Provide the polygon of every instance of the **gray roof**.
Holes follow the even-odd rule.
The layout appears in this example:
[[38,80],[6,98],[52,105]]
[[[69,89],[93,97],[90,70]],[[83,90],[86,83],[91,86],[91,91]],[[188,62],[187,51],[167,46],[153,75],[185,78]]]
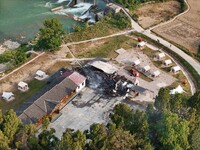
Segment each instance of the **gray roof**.
[[132,86],[131,89],[142,93],[146,91],[148,89],[143,88],[143,87],[135,85],[136,86]]
[[50,90],[40,97],[30,106],[18,117],[22,120],[22,122],[26,124],[31,122],[34,123],[35,123],[41,118],[45,115],[51,113],[57,104],[59,104],[62,99],[67,95],[68,95],[73,91],[75,90],[77,86],[73,81],[68,78],[65,78],[64,80],[55,86]]

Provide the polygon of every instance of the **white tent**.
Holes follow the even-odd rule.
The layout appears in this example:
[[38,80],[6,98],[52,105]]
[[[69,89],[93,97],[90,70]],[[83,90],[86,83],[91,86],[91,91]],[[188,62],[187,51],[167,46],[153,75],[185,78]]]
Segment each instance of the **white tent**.
[[143,65],[142,69],[145,73],[146,72],[150,70],[150,66],[148,65],[144,66]]
[[138,59],[134,61],[133,64],[135,66],[140,64],[140,60]]
[[3,92],[2,97],[3,99],[7,101],[11,101],[14,95],[12,92]]
[[42,77],[46,76],[46,73],[40,70],[39,69],[36,73],[36,75],[42,78]]
[[160,71],[158,70],[157,70],[153,72],[152,75],[154,77],[158,77],[160,75]]
[[166,59],[168,60],[164,60],[163,63],[166,67],[167,66],[171,64],[172,64],[172,63],[171,59]]
[[18,89],[22,91],[25,91],[29,89],[28,86],[28,84],[22,81],[18,83]]
[[181,70],[182,69],[178,66],[175,66],[171,68],[171,71],[175,73]]
[[157,55],[157,59],[161,59],[165,57],[165,53],[158,53]]
[[172,94],[172,95],[177,93],[181,93],[185,92],[181,86],[180,85],[178,86],[174,89],[170,90],[170,94]]
[[137,46],[140,47],[144,47],[146,45],[144,41],[142,41],[138,43]]

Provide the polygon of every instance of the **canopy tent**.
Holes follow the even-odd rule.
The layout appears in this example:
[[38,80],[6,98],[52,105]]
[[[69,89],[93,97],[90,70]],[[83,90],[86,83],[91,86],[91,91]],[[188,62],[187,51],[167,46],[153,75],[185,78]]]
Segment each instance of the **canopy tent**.
[[37,76],[42,77],[46,75],[46,73],[40,70],[39,69],[36,73]]
[[171,68],[171,71],[175,73],[181,70],[182,69],[178,66],[175,66]]
[[144,72],[146,72],[150,70],[150,66],[148,65],[144,66],[142,68]]
[[147,44],[143,41],[140,42],[136,45],[139,47],[143,47]]
[[2,97],[4,100],[9,101],[13,98],[14,94],[11,92],[3,92]]
[[181,93],[185,92],[181,86],[180,85],[178,86],[174,89],[170,90],[170,94],[173,95],[177,93]]
[[27,91],[29,89],[28,84],[22,81],[18,83],[18,89],[22,91]]
[[152,75],[154,77],[158,77],[160,75],[160,71],[158,70],[157,70],[153,72]]
[[165,53],[159,53],[156,55],[157,59],[161,59],[165,57]]
[[140,64],[141,63],[139,59],[138,59],[134,61],[133,64],[135,66]]
[[167,66],[171,64],[172,64],[172,63],[171,59],[166,59],[168,60],[164,60],[163,63],[166,67]]

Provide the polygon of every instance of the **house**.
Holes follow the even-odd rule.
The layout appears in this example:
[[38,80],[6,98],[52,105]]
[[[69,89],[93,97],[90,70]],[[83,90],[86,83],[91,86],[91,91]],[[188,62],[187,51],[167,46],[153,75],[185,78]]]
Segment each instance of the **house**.
[[80,74],[76,72],[73,72],[72,74],[67,77],[72,80],[76,85],[77,86],[76,89],[77,94],[79,92],[85,87],[86,83],[86,78]]
[[171,63],[172,65],[172,63],[171,59],[166,59],[168,60],[164,60],[163,63],[165,66],[169,66]]
[[2,96],[2,100],[3,99],[7,102],[9,102],[13,100],[14,100],[14,94],[11,92],[3,92]]
[[61,109],[72,100],[72,99],[79,91],[85,87],[86,78],[77,72],[66,71],[60,76],[64,79],[49,90],[33,102],[34,103],[25,110],[23,112],[19,117],[22,121],[22,122],[26,124],[31,123],[37,124],[35,125],[38,126],[42,123],[43,119],[44,116],[48,116],[51,119],[55,118],[60,112]]
[[165,57],[165,53],[161,52],[163,53],[160,53],[156,54],[156,58],[159,60],[163,59]]
[[136,66],[140,64],[141,63],[139,59],[138,59],[133,62],[133,66]]
[[151,69],[149,65],[145,65],[147,66],[143,66],[142,69],[143,72],[147,72],[151,70],[149,69]]
[[105,6],[107,6],[106,11],[107,12],[111,12],[115,14],[120,12],[121,11],[121,7],[113,3],[109,3]]
[[171,72],[176,73],[177,73],[182,69],[178,66],[175,66],[171,68]]
[[23,92],[27,91],[29,89],[28,84],[22,81],[18,83],[18,90],[22,91]]
[[35,79],[39,80],[43,80],[49,76],[44,72],[40,70],[39,69],[36,73]]
[[154,77],[158,77],[160,75],[160,71],[159,70],[155,70],[157,71],[152,72],[152,76]]
[[173,95],[177,93],[181,93],[185,92],[181,86],[180,85],[178,86],[174,89],[170,90],[170,94]]

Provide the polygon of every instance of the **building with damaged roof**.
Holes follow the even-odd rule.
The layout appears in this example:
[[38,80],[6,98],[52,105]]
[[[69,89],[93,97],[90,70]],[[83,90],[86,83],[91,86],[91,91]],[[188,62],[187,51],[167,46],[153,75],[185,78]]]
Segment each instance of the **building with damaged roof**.
[[72,98],[73,97],[83,88],[85,87],[86,78],[77,72],[66,72],[68,73],[62,75],[67,75],[67,77],[62,81],[56,85],[55,86],[40,97],[22,113],[19,117],[22,121],[24,124],[33,123],[37,125],[37,126],[41,124],[42,122],[43,117],[46,116],[50,117],[50,119],[53,119],[67,103],[69,103]]

